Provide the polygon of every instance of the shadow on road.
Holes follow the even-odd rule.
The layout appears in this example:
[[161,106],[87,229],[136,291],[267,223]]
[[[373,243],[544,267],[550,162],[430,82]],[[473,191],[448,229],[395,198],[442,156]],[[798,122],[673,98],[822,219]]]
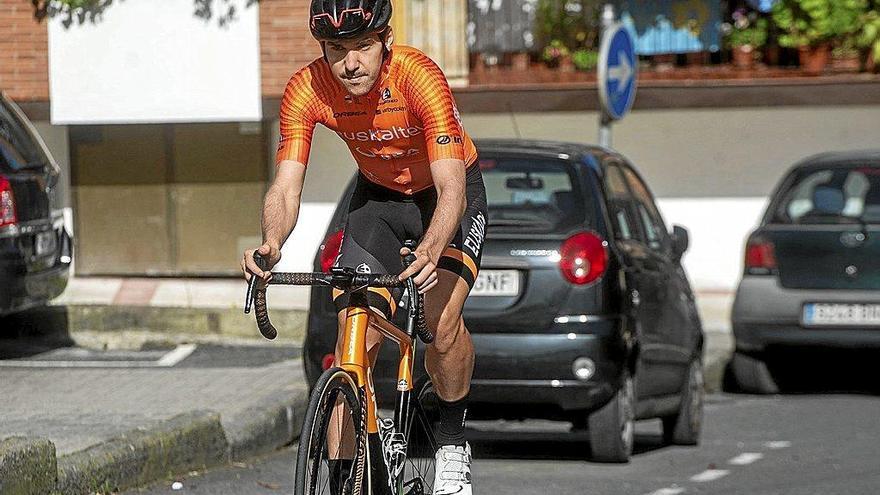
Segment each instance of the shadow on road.
[[[772,350],[762,356],[773,379],[783,394],[853,394],[880,395],[880,383],[876,378],[880,372],[880,350],[870,349],[787,348]],[[740,392],[728,366],[728,372],[725,378],[725,391]]]
[[65,307],[53,306],[29,310],[0,318],[0,359],[18,359],[30,357],[50,351],[61,348],[74,346],[74,342],[70,335],[67,311]]
[[[557,460],[582,461],[590,461],[591,457],[587,432],[539,432],[483,431],[469,430],[467,436],[473,447],[474,456],[481,459]],[[660,434],[639,433],[635,435],[634,455],[639,455],[662,449],[665,445]]]

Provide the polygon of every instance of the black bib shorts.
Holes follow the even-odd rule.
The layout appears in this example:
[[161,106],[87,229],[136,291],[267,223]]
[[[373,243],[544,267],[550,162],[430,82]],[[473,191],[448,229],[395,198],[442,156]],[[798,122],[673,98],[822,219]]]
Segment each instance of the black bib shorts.
[[[409,196],[378,185],[359,175],[351,198],[339,256],[333,266],[353,267],[359,273],[382,274],[400,274],[403,268],[400,250],[407,239],[420,241],[429,225],[436,207],[437,192],[434,186]],[[472,289],[478,273],[488,217],[486,193],[479,165],[475,163],[466,170],[466,209],[459,228],[440,260],[437,268],[459,275]],[[368,303],[391,318],[394,314],[403,289],[370,288],[367,295]],[[348,295],[335,290],[333,296],[337,311],[348,306]]]

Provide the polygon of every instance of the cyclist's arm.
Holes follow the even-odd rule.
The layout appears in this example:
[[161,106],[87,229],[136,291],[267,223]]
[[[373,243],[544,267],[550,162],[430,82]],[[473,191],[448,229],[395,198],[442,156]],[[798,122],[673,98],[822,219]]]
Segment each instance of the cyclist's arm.
[[273,249],[279,250],[293,230],[297,222],[306,170],[306,166],[300,162],[292,160],[285,160],[280,162],[276,168],[276,176],[274,180],[266,194],[262,214],[262,224],[263,242]]
[[446,79],[439,67],[425,55],[417,54],[405,62],[402,87],[413,111],[423,123],[429,164],[434,184],[438,192],[438,198],[436,208],[425,235],[416,250],[417,261],[401,274],[401,279],[415,274],[415,281],[424,293],[436,284],[436,267],[442,254],[452,239],[459,226],[466,207],[465,194],[465,171],[464,132],[458,117],[453,96]]
[[[280,136],[278,149],[276,155],[276,175],[265,197],[261,221],[263,238],[263,245],[257,249],[267,262],[269,271],[281,258],[280,249],[296,225],[305,174],[314,128],[317,122],[312,105],[316,99],[310,88],[308,67],[293,76],[288,83],[282,99],[279,117],[280,123]],[[250,278],[248,272],[255,273],[266,281],[271,276],[257,267],[252,258],[253,249],[245,252],[242,262],[242,268],[246,278]]]
[[437,204],[428,228],[419,247],[426,252],[431,261],[437,264],[443,252],[452,240],[459,227],[466,208],[465,185],[465,165],[463,160],[455,159],[442,159],[434,162],[430,165],[432,177],[438,193]]

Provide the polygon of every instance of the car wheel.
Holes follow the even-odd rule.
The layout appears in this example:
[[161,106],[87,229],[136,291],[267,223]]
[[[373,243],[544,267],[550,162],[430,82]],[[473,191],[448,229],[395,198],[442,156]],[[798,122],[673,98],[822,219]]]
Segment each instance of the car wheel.
[[664,442],[668,444],[681,445],[698,445],[701,429],[703,412],[704,380],[702,360],[698,358],[692,361],[689,367],[687,380],[684,384],[681,394],[681,402],[677,414],[662,418]]
[[775,394],[779,393],[779,388],[775,380],[763,360],[738,352],[734,354],[731,365],[731,371],[738,387],[742,391],[747,393],[762,394]]
[[634,439],[634,422],[635,400],[633,379],[627,371],[623,378],[621,386],[607,404],[590,415],[588,419],[589,436],[593,460],[600,462],[619,463],[625,463],[629,461],[632,454]]

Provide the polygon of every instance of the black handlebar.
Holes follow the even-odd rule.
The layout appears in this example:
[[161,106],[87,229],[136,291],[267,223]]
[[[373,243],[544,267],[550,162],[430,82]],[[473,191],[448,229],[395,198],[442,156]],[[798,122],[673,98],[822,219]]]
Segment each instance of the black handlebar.
[[[330,273],[273,273],[269,284],[280,285],[298,285],[302,286],[323,285],[334,287],[343,290],[360,290],[368,287],[389,288],[406,287],[410,295],[410,303],[407,330],[411,337],[417,335],[426,344],[433,342],[434,337],[427,327],[424,311],[423,297],[416,289],[412,277],[402,282],[394,275],[357,274],[350,268],[335,269]],[[253,304],[259,331],[265,338],[271,340],[277,338],[277,331],[272,324],[268,315],[266,297],[266,286],[259,284],[259,278],[252,274],[247,290],[244,312],[249,315]],[[261,270],[265,271],[268,267],[260,253],[254,252],[254,261]],[[403,259],[404,263],[407,267],[417,258],[412,252]],[[415,249],[415,244],[409,241],[404,245],[411,249]]]

